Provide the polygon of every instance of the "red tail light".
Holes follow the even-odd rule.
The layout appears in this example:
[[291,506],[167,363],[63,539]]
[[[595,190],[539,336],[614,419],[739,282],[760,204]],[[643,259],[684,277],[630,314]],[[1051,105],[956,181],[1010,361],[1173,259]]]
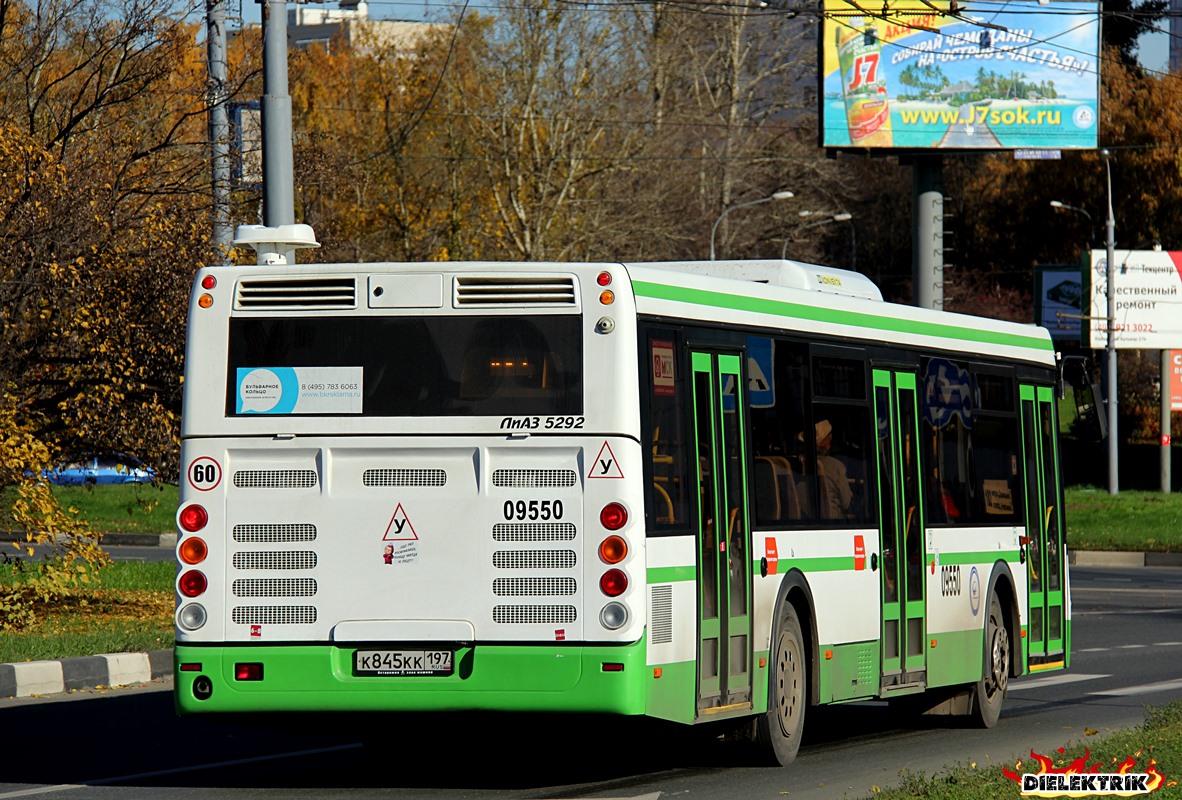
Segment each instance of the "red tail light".
[[181,575],[178,583],[181,594],[190,597],[196,597],[205,592],[208,586],[208,582],[206,577],[202,572],[195,570],[185,572]]
[[608,504],[601,510],[600,517],[600,521],[605,529],[613,531],[620,530],[628,522],[628,513],[622,504],[613,502]]
[[194,504],[187,506],[180,511],[179,518],[180,527],[189,532],[195,532],[204,528],[208,522],[208,513],[202,506]]
[[620,595],[627,589],[628,581],[626,574],[622,570],[616,569],[611,569],[604,573],[600,579],[600,587],[602,592],[609,597],[616,597]]

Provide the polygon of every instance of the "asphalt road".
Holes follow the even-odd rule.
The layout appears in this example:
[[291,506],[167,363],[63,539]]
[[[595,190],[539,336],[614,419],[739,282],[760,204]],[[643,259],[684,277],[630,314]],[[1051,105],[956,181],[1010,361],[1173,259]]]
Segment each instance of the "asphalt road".
[[[174,717],[167,685],[48,698],[0,701],[0,729],[10,747],[0,763],[0,800],[19,797],[85,798],[374,798],[395,795],[402,800],[449,798],[616,798],[689,796],[698,800],[768,797],[818,800],[869,797],[873,787],[897,784],[902,769],[932,773],[947,765],[973,761],[980,769],[995,770],[1034,749],[1045,754],[1089,736],[1139,724],[1146,705],[1162,705],[1182,695],[1182,568],[1104,569],[1074,569],[1075,649],[1070,671],[1021,679],[1012,686],[1000,724],[990,731],[966,728],[949,719],[902,717],[876,702],[811,711],[799,760],[788,770],[764,766],[752,745],[705,736],[701,730],[631,719],[455,717],[314,720],[302,731],[290,720],[274,720],[261,726]],[[1162,764],[1164,773],[1182,773],[1182,765]]]

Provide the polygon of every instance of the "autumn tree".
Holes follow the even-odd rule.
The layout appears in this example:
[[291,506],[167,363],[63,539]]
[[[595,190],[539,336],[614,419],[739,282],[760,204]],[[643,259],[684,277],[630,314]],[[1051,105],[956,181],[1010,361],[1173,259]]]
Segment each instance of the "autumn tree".
[[74,517],[56,507],[49,492],[34,477],[62,449],[110,448],[133,451],[175,475],[185,311],[192,272],[211,257],[207,241],[208,186],[204,116],[204,68],[195,28],[157,0],[125,0],[116,7],[94,0],[27,4],[0,0],[0,171],[7,177],[0,192],[0,308],[4,316],[0,344],[0,420],[6,451],[0,463],[0,481],[21,486],[11,512],[30,542],[55,541],[55,533],[67,533],[56,571],[38,583],[6,588],[0,627],[28,612],[27,600],[69,591],[82,558],[101,557]]

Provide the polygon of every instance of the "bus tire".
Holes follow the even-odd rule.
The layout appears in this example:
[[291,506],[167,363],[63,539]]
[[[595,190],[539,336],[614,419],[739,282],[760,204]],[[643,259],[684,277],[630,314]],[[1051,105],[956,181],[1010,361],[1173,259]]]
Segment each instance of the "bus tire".
[[807,671],[806,652],[800,623],[794,608],[789,602],[783,602],[780,606],[773,638],[772,666],[769,677],[768,711],[758,719],[756,728],[758,744],[771,754],[781,766],[788,766],[796,757],[802,736],[807,698]]
[[983,677],[977,682],[974,693],[972,719],[979,727],[992,728],[999,719],[1005,694],[1008,688],[1008,679],[1011,666],[1011,644],[1002,613],[1001,604],[996,594],[991,594],[986,628],[984,670]]

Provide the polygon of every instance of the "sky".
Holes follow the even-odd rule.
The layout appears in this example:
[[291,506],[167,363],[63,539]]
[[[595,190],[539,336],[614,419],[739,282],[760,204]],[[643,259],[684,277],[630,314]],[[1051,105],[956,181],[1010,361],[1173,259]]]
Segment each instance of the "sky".
[[[458,0],[418,0],[414,2],[403,2],[399,0],[369,0],[369,14],[376,18],[412,20],[423,20],[451,6],[456,6]],[[1150,70],[1163,73],[1168,71],[1169,49],[1169,34],[1163,30],[1143,36],[1138,54],[1142,65]],[[258,23],[261,18],[261,3],[256,0],[230,0],[230,13],[235,15],[240,7],[245,24]],[[470,9],[487,5],[483,0],[470,0]],[[338,4],[334,1],[322,4],[332,9]],[[1168,25],[1168,21],[1164,20],[1157,24],[1164,26]]]

